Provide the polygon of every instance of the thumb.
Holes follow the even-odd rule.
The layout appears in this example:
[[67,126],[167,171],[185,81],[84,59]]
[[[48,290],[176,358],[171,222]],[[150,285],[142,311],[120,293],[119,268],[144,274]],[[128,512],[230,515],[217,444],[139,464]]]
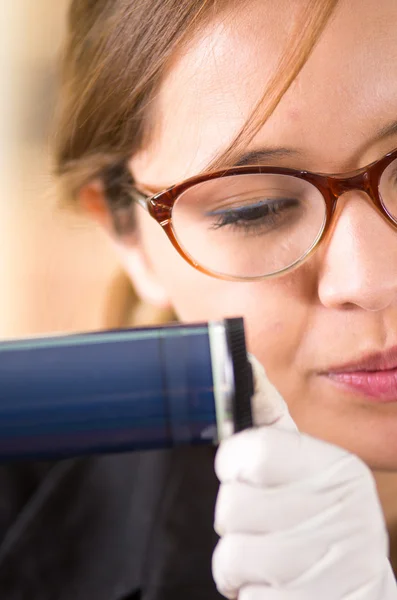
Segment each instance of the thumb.
[[290,431],[298,431],[297,427],[290,415],[286,403],[280,394],[267,377],[265,370],[261,363],[250,353],[248,357],[253,369],[254,383],[254,394],[252,398],[252,405],[253,419],[255,426],[274,426],[278,428]]

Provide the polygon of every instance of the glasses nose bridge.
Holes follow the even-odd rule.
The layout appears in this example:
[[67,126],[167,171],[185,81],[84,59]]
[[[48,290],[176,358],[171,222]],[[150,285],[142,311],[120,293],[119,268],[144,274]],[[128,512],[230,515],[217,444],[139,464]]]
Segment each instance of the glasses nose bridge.
[[369,195],[372,200],[373,195],[369,178],[367,172],[363,172],[351,176],[341,177],[330,177],[328,183],[335,200],[339,199],[344,193],[351,191],[359,191],[364,192]]

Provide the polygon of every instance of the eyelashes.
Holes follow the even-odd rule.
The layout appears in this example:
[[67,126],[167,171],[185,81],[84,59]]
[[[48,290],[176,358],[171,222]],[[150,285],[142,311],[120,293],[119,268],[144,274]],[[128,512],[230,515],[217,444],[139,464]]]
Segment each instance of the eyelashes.
[[274,228],[289,222],[294,215],[296,216],[302,203],[297,198],[278,198],[276,199],[262,199],[251,204],[245,204],[241,206],[232,205],[230,208],[226,207],[205,213],[206,217],[211,218],[217,217],[215,221],[209,228],[215,231],[227,228],[231,230],[257,233],[260,232],[270,231]]

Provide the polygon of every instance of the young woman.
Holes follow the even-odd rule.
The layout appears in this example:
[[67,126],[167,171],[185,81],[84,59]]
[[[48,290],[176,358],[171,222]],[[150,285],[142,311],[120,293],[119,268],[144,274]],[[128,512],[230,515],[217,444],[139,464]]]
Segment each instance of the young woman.
[[[160,309],[172,309],[180,320],[193,321],[244,315],[250,348],[287,404],[298,434],[279,399],[259,394],[258,423],[266,425],[227,441],[217,456],[217,471],[222,484],[216,511],[216,529],[222,537],[212,565],[220,592],[245,600],[322,598],[387,599],[397,597],[388,563],[383,521],[369,469],[376,475],[381,498],[388,496],[382,481],[393,487],[397,470],[397,10],[395,0],[82,0],[72,1],[57,136],[57,168],[67,195],[107,229],[123,266],[142,301]],[[68,540],[70,576],[59,575],[70,596],[49,594],[48,598],[218,598],[210,573],[211,552],[216,541],[210,530],[217,487],[212,471],[213,453],[183,452],[142,457],[141,462],[127,456],[99,459],[86,465],[79,461],[50,488],[62,498],[63,477],[74,477],[66,496],[82,519],[65,519],[62,503],[53,512],[53,523]],[[393,526],[397,521],[397,506],[392,502],[385,511],[393,548]]]

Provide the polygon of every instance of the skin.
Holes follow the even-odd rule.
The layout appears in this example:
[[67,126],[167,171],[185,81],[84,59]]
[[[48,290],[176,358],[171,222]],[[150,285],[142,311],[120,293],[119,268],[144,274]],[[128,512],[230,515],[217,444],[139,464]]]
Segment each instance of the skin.
[[[193,269],[177,254],[160,228],[141,208],[137,208],[139,243],[114,241],[124,266],[144,299],[160,306],[172,305],[181,320],[190,321],[244,315],[249,348],[265,366],[268,376],[286,400],[300,430],[346,448],[360,456],[371,468],[397,472],[397,403],[377,404],[362,396],[342,389],[320,374],[332,366],[359,360],[362,356],[397,346],[397,233],[375,211],[362,193],[350,192],[341,197],[332,232],[314,255],[302,267],[281,277],[254,283],[227,282],[211,278]],[[378,132],[397,119],[397,5],[395,0],[343,0],[309,60],[269,120],[249,144],[248,151],[264,147],[292,149],[292,153],[266,160],[270,164],[328,173],[343,173],[366,165],[397,147],[397,132],[379,140]],[[302,1],[252,1],[248,10],[225,13],[194,38],[185,51],[176,57],[157,99],[154,136],[149,146],[131,159],[130,165],[137,182],[152,189],[161,189],[197,174],[225,147],[248,118],[255,103],[261,97],[289,35],[292,5],[298,16]],[[99,191],[92,187],[82,192],[88,203]]]

